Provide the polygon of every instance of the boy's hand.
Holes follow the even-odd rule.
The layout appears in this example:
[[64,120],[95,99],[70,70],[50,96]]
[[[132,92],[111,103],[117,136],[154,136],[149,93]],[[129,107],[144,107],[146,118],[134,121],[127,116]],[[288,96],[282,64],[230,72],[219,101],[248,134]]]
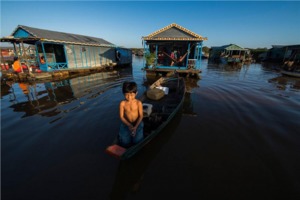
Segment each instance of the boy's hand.
[[136,127],[132,127],[130,128],[131,132],[131,136],[135,137],[136,133]]
[[133,136],[134,138],[135,134],[135,128],[131,125],[128,127],[131,132],[131,136]]

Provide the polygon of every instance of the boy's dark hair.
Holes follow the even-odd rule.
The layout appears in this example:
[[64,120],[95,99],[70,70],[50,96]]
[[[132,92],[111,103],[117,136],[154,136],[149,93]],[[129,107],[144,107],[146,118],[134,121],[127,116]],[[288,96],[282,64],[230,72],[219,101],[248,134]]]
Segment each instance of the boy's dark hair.
[[137,93],[137,84],[134,82],[129,82],[127,81],[123,83],[123,85],[122,90],[123,94],[128,93]]

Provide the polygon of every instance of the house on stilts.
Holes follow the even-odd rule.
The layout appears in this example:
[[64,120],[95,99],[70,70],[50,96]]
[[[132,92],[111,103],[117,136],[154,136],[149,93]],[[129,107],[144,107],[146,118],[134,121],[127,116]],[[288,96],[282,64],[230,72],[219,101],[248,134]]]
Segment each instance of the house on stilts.
[[178,74],[193,75],[199,76],[201,65],[202,49],[203,41],[207,40],[207,38],[197,34],[175,23],[173,23],[165,27],[146,36],[142,37],[144,48],[144,55],[145,59],[144,68],[147,74],[163,74],[174,73],[175,70]]
[[102,67],[124,65],[132,65],[132,53],[131,49],[119,47],[103,39],[99,38],[75,34],[47,30],[20,25],[19,24],[10,36],[1,38],[1,42],[8,42],[14,44],[14,52],[15,56],[19,57],[20,61],[29,67],[34,67],[38,66],[42,71],[47,72],[62,70],[85,69],[97,67]]
[[230,44],[228,45],[221,46],[215,47],[211,47],[209,54],[208,62],[210,63],[225,64],[232,64],[243,63],[247,61],[251,61],[250,49],[246,49],[234,44]]

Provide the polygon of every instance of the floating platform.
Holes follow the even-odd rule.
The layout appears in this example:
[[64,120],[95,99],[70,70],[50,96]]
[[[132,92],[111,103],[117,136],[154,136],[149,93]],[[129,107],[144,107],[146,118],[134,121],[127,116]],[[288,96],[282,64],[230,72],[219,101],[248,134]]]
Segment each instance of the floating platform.
[[56,80],[65,79],[73,77],[82,76],[95,73],[102,72],[111,72],[118,73],[114,70],[114,66],[108,66],[104,67],[102,66],[100,67],[87,68],[77,69],[71,69],[57,70],[49,72],[38,72],[40,73],[34,72],[30,72],[27,70],[22,73],[15,73],[14,71],[10,70],[5,70],[1,71],[2,75],[1,76],[1,82],[4,80],[12,80],[16,82],[22,82],[39,81],[52,80],[50,81]]
[[145,72],[146,70],[146,75],[149,76],[166,76],[166,77],[174,75],[176,73],[180,75],[178,76],[191,77],[200,78],[200,75],[199,75],[202,71],[198,69],[178,69],[174,67],[169,69],[165,68],[145,69],[144,67]]

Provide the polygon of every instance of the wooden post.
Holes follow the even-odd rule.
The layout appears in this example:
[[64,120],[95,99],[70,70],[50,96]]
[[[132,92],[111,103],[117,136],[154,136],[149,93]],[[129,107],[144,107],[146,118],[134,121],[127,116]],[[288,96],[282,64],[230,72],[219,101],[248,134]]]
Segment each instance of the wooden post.
[[190,53],[190,43],[188,43],[188,52],[186,62],[186,68],[188,68],[188,61]]
[[200,43],[199,59],[199,69],[201,69],[202,61],[202,40]]
[[158,45],[156,43],[156,50],[155,55],[156,53],[155,58],[155,66],[157,66],[158,56]]
[[[31,70],[28,62],[27,54],[25,48],[23,40],[21,43],[22,44],[22,48],[24,53],[23,54],[23,60],[25,61],[29,74],[31,74]],[[21,66],[22,71],[23,73],[23,69]]]

